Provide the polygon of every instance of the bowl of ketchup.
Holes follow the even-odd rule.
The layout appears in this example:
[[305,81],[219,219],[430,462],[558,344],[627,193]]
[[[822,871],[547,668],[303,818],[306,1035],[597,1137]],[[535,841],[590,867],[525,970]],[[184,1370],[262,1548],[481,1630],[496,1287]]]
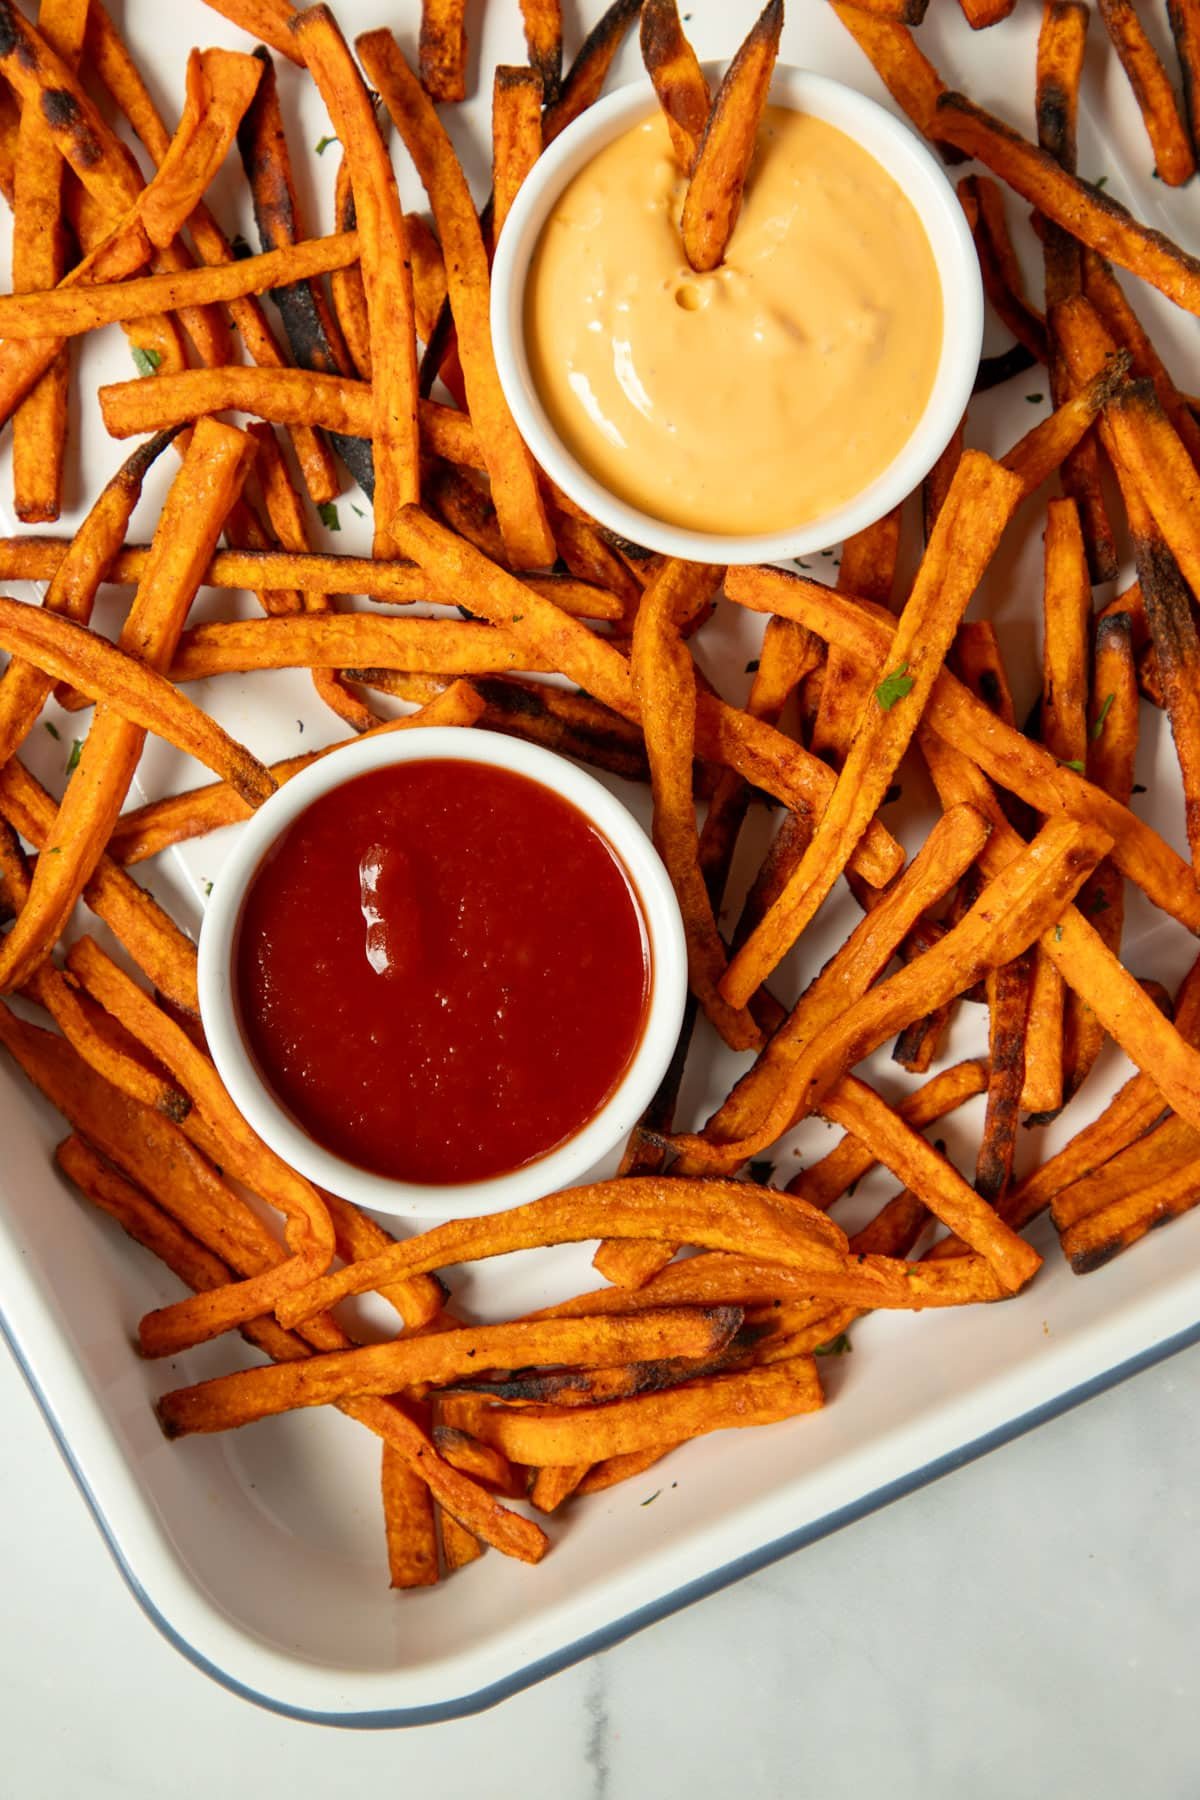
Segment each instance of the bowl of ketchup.
[[463,1216],[515,1205],[573,1184],[622,1141],[652,1098],[676,1046],[686,995],[686,953],[679,911],[666,872],[640,824],[600,782],[557,755],[514,739],[447,728],[422,728],[365,739],[325,756],[288,782],[246,822],[210,896],[199,947],[201,1017],[217,1069],[246,1120],[285,1161],[321,1186],[377,1211],[416,1217]]

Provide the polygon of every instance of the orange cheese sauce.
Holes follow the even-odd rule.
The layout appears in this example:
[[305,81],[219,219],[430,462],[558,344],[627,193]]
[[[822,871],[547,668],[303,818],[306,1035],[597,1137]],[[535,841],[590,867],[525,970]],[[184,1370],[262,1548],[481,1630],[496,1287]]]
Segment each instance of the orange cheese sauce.
[[779,107],[767,108],[742,211],[721,268],[699,276],[686,263],[678,227],[687,182],[672,161],[667,127],[658,114],[607,146],[568,185],[545,224],[532,259],[526,288],[525,329],[531,374],[552,426],[574,458],[614,495],[656,518],[687,528],[741,535],[789,529],[845,505],[886,468],[910,437],[928,402],[943,342],[943,298],[933,254],[917,212],[881,164],[846,134],[817,118]]

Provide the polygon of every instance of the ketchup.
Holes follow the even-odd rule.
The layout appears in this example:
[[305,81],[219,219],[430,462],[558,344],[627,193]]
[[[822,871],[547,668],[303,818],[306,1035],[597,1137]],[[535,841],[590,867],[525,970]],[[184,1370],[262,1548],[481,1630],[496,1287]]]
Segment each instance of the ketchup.
[[648,1008],[650,972],[644,916],[628,875],[607,841],[579,810],[539,782],[473,761],[439,760],[395,764],[354,778],[319,798],[284,831],[258,868],[244,900],[234,957],[242,1033],[264,1080],[302,1128],[329,1152],[376,1174],[425,1185],[467,1182],[512,1171],[547,1153],[589,1123],[618,1085],[638,1048]]

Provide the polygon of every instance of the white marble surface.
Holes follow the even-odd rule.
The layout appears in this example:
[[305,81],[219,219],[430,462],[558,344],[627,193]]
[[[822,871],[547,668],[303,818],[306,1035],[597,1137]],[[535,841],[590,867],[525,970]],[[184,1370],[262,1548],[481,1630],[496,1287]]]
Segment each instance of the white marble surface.
[[392,1779],[443,1799],[612,1800],[870,1796],[1117,1800],[1138,1792],[1162,1800],[1195,1800],[1200,1771],[1195,1735],[1195,1670],[1200,1649],[1200,1564],[1195,1553],[1200,1485],[1200,1347],[1174,1358],[1000,1451],[594,1659],[472,1719],[407,1732],[347,1733],[270,1716],[215,1686],[162,1641],[125,1589],[14,1366],[0,1351],[0,1423],[4,1446],[0,1528],[5,1549],[0,1669],[1,1793],[12,1800],[207,1800],[213,1794],[371,1793]]

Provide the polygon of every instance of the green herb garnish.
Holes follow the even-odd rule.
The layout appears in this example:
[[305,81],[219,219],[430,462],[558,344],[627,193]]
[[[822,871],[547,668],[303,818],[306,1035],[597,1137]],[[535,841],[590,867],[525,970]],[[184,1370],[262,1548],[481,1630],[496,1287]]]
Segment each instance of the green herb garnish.
[[58,729],[52,722],[47,720],[43,722],[45,730],[58,742],[60,739],[60,733]]
[[1102,734],[1107,716],[1115,698],[1115,693],[1109,693],[1104,699],[1099,713],[1092,726],[1090,736],[1093,741],[1097,740]]
[[643,1508],[653,1503],[660,1495],[663,1490],[660,1489],[640,1503]]
[[758,672],[760,668],[760,659],[754,658],[749,661],[745,666],[745,673],[749,674],[753,674]]
[[76,738],[73,743],[73,747],[67,765],[67,774],[72,773],[78,765],[80,760],[84,741]]
[[885,677],[875,690],[877,700],[883,711],[890,711],[897,702],[907,696],[915,685],[915,680],[907,673],[909,665],[905,662]]
[[853,1347],[847,1333],[843,1331],[825,1344],[815,1348],[814,1354],[818,1356],[835,1356],[847,1354],[852,1352]]
[[318,504],[318,514],[326,528],[332,531],[340,531],[340,521],[336,505],[331,502]]
[[316,143],[314,147],[316,154],[323,155],[325,150],[332,144],[340,142],[340,139],[335,135],[323,135]]
[[145,377],[155,374],[161,365],[162,361],[162,354],[155,350],[134,345],[131,352],[133,362],[139,376]]
[[1084,774],[1084,764],[1082,760],[1078,759],[1071,759],[1071,760],[1060,762],[1060,766],[1071,770],[1081,775]]
[[1041,404],[1044,400],[1044,393],[1038,392],[1025,395],[1025,397],[1028,403],[1033,404]]

